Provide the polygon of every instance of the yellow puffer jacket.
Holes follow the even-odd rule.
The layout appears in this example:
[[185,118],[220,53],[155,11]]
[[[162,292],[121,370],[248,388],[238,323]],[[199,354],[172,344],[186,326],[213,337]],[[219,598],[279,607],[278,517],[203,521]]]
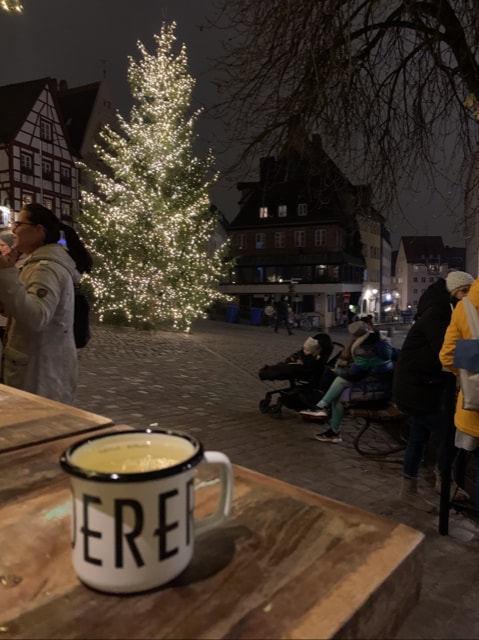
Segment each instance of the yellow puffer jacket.
[[[459,372],[453,365],[454,355],[456,340],[461,339],[469,339],[472,337],[464,307],[460,300],[456,306],[453,312],[450,324],[446,331],[443,344],[439,356],[440,360],[444,367],[454,372],[457,376]],[[462,407],[463,400],[461,391],[459,391],[455,415],[455,426],[460,430],[472,436],[479,437],[479,412],[471,410],[464,410]],[[476,308],[479,314],[479,279],[475,279],[468,294],[468,299]]]

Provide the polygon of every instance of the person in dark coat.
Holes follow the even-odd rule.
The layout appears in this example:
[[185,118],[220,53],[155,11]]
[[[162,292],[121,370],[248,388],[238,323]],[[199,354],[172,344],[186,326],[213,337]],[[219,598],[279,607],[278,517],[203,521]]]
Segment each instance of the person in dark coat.
[[451,318],[451,293],[444,279],[440,278],[425,291],[419,300],[415,323],[411,327],[403,344],[395,369],[393,385],[393,397],[399,409],[411,417],[409,436],[404,456],[401,498],[407,503],[426,512],[433,512],[436,507],[418,494],[417,486],[419,469],[426,445],[432,432],[442,435],[445,419],[445,390],[449,373],[443,371],[439,356],[445,333]]
[[278,333],[278,328],[284,323],[289,335],[293,335],[289,325],[288,318],[289,311],[288,306],[287,297],[283,296],[275,304],[276,317],[275,322],[274,331]]

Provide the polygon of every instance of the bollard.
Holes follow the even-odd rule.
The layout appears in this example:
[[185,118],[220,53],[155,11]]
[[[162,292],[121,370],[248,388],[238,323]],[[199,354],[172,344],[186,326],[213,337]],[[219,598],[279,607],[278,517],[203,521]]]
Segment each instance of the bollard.
[[387,328],[387,336],[390,338],[392,338],[394,334],[394,327],[391,326]]

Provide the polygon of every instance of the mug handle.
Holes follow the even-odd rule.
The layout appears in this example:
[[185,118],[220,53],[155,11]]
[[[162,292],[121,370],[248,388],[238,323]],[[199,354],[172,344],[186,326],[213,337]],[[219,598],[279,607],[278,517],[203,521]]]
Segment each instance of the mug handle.
[[231,509],[233,494],[233,475],[231,463],[228,457],[223,453],[216,451],[204,451],[204,462],[212,464],[218,464],[221,490],[218,507],[214,513],[199,520],[195,520],[195,534],[199,535],[216,527],[226,520],[229,515]]

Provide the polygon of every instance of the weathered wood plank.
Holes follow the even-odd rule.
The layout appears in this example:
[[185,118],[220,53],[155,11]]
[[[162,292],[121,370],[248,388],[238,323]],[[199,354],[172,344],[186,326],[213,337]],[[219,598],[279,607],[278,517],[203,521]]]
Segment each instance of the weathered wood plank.
[[[0,587],[0,624],[3,638],[362,638],[389,637],[418,599],[421,576],[421,534],[406,527],[235,465],[235,494],[231,518],[225,526],[197,540],[193,562],[172,584],[151,593],[126,597],[96,593],[78,582],[70,562],[70,501],[69,480],[58,467],[58,456],[74,438],[2,455],[3,478],[0,482],[0,572],[6,584]],[[217,492],[213,469],[201,464],[198,471],[197,516],[213,510]]]
[[112,424],[112,419],[102,416],[25,392],[0,384],[0,453],[21,448],[35,443],[48,442],[55,439],[88,432]]

